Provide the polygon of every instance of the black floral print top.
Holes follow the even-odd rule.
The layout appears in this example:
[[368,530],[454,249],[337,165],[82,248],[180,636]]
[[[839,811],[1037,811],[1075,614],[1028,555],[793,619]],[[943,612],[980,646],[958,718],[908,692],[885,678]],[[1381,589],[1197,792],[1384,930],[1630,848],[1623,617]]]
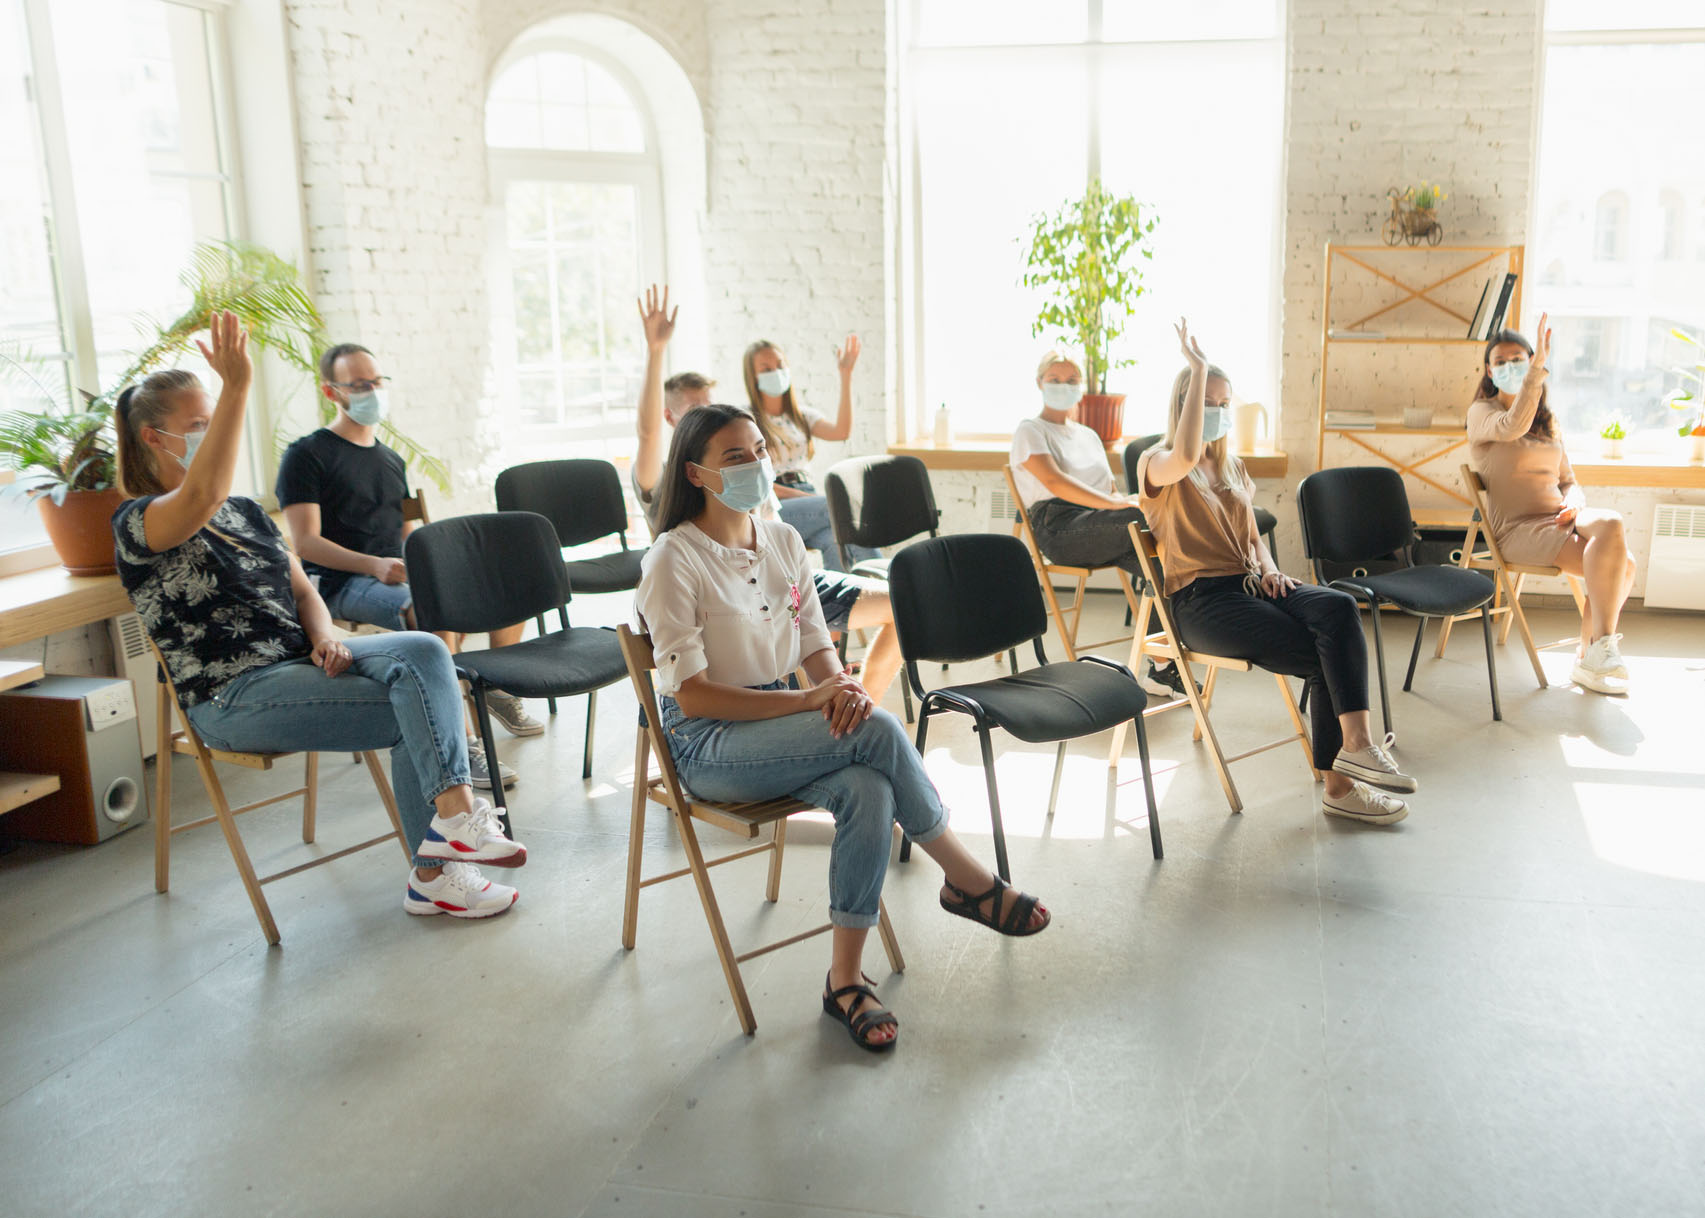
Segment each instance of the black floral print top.
[[312,647],[300,623],[290,581],[288,554],[278,529],[258,502],[238,496],[228,497],[207,525],[182,544],[158,554],[147,548],[143,514],[152,496],[126,501],[113,516],[118,574],[137,612],[163,656],[182,703],[187,707],[210,700],[229,682],[250,670],[309,655]]

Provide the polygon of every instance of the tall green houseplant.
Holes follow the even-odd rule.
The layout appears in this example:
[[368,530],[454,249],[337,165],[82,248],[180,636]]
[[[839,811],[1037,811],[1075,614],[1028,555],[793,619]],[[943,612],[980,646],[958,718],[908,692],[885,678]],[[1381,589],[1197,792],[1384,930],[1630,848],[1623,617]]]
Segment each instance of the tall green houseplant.
[[1021,284],[1047,293],[1047,300],[1031,329],[1034,338],[1049,333],[1074,341],[1089,366],[1083,369],[1088,394],[1105,394],[1108,371],[1133,364],[1134,360],[1110,358],[1111,344],[1122,335],[1136,301],[1143,293],[1144,266],[1154,255],[1149,237],[1158,222],[1151,209],[1130,196],[1114,196],[1095,178],[1080,199],[1067,202],[1055,213],[1042,213],[1033,218]]

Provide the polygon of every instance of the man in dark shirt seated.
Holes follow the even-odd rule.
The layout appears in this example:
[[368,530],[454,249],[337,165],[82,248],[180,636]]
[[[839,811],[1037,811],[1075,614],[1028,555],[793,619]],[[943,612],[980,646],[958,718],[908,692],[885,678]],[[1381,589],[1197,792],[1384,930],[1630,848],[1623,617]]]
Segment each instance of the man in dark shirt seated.
[[[319,362],[322,393],[339,408],[332,423],[292,443],[281,460],[275,489],[297,553],[334,618],[401,630],[415,628],[402,550],[404,538],[417,522],[403,520],[402,504],[409,492],[405,462],[377,437],[378,424],[387,416],[386,379],[370,350],[346,342],[326,350]],[[542,734],[544,725],[529,715],[518,697],[492,690],[486,697],[491,716],[517,737]],[[470,763],[475,787],[491,789],[483,752],[470,732]],[[490,633],[493,647],[520,641],[524,623]],[[502,765],[500,771],[506,787],[514,782],[514,771]],[[461,640],[445,637],[454,652]]]

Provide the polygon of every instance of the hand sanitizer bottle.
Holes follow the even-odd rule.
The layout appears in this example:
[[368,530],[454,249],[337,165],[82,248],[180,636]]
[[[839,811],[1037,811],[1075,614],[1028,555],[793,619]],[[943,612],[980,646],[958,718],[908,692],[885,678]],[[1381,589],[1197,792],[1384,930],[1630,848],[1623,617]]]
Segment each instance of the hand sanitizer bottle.
[[934,422],[934,446],[939,449],[951,448],[953,444],[953,437],[950,413],[948,406],[944,403],[938,407]]

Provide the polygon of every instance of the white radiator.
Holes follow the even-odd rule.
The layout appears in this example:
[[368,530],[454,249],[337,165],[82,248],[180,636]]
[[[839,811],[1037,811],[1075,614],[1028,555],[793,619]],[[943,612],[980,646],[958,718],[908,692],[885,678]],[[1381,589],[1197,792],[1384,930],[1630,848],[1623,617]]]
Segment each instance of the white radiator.
[[157,720],[158,692],[156,666],[140,617],[132,611],[108,620],[113,645],[115,676],[129,678],[133,685],[143,756],[147,758],[155,756],[157,749]]
[[1646,577],[1644,604],[1653,607],[1705,610],[1705,506],[1661,504],[1655,507],[1652,544]]
[[1004,486],[990,490],[989,513],[990,532],[1010,533],[1013,527],[1015,507],[1012,495]]

